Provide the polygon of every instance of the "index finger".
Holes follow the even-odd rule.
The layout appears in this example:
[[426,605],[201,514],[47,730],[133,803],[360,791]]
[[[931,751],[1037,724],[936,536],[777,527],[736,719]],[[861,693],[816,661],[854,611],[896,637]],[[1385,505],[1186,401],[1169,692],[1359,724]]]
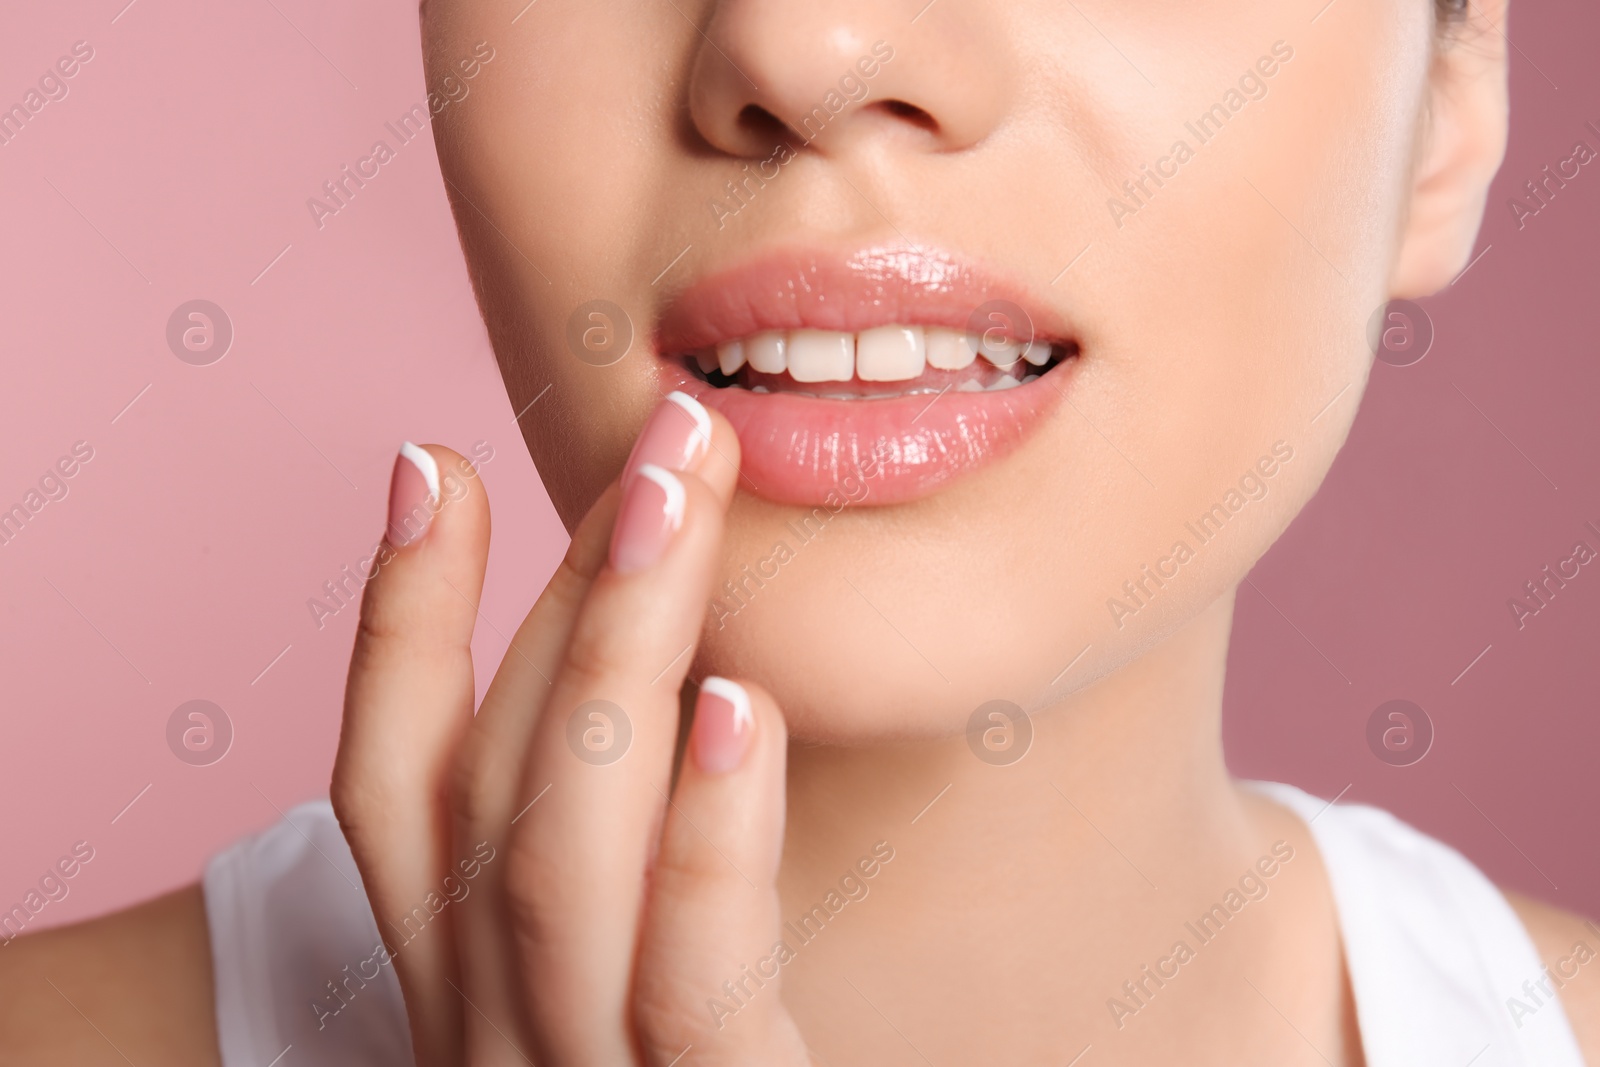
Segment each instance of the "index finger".
[[711,416],[729,462],[707,459],[703,478],[642,465],[626,487],[607,558],[575,620],[563,663],[535,732],[522,785],[523,803],[543,797],[523,814],[511,840],[506,876],[528,989],[540,991],[530,1006],[541,1053],[550,1062],[632,1062],[628,1020],[630,981],[645,881],[670,780],[677,731],[678,693],[694,655],[720,550],[723,517],[736,481],[737,441],[724,420]]
[[471,463],[446,447],[406,445],[397,459],[391,492],[389,529],[377,557],[379,564],[364,587],[358,631],[351,657],[340,740],[330,794],[385,943],[406,948],[396,962],[420,1062],[437,1062],[456,1041],[462,1017],[447,984],[454,972],[454,948],[450,923],[428,924],[412,940],[400,926],[449,868],[450,819],[442,800],[457,736],[471,719],[474,690],[471,643],[488,553],[490,519],[487,496]]

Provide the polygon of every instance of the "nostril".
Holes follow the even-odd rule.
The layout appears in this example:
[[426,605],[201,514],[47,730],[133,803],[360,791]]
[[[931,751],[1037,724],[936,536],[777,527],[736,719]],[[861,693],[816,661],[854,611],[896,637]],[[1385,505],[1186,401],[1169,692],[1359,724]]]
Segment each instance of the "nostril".
[[785,139],[789,131],[787,126],[771,112],[757,104],[745,105],[738,114],[736,122],[742,132],[763,143],[769,145],[776,141]]
[[936,119],[928,112],[922,108],[901,100],[892,99],[878,102],[874,106],[894,117],[930,132],[937,132],[939,124]]

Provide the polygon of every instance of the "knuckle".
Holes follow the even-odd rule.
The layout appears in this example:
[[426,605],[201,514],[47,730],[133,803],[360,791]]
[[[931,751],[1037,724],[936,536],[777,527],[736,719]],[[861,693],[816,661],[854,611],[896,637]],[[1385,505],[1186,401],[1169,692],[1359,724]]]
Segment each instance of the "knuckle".
[[362,600],[357,622],[357,631],[353,656],[374,659],[379,650],[401,639],[403,631],[392,611],[386,610],[382,605],[382,598],[369,591]]
[[594,578],[603,564],[608,550],[608,541],[592,534],[587,528],[580,528],[569,544],[552,579],[552,584],[559,580],[581,588]]
[[564,660],[564,670],[581,683],[602,684],[627,673],[633,663],[637,661],[637,653],[629,651],[630,642],[624,638],[623,628],[601,619],[595,613],[585,612],[580,614],[572,632]]
[[413,568],[406,573],[391,573],[373,577],[362,590],[353,655],[355,664],[387,665],[420,657],[437,658],[456,656],[469,651],[476,615],[476,603],[465,594],[472,592],[462,575],[441,571],[429,571]]
[[568,556],[561,561],[541,592],[536,612],[541,609],[550,614],[569,615],[578,611],[584,602],[594,577],[573,563],[570,547]]
[[690,900],[707,899],[710,894],[722,892],[725,886],[745,884],[727,859],[697,831],[676,820],[671,820],[662,837],[652,877],[660,892]]
[[396,579],[405,577],[395,572],[393,551],[385,540],[360,590],[360,599],[357,621],[358,636],[378,640],[389,640],[400,636],[403,631],[403,613],[397,610],[403,606],[396,602],[403,598],[393,595],[405,583],[396,584]]
[[518,835],[508,845],[506,863],[507,906],[511,925],[525,943],[534,946],[551,943],[572,911],[567,902],[574,892],[574,880],[570,872],[564,871],[524,835]]
[[512,753],[503,746],[495,744],[476,720],[463,739],[461,751],[449,774],[448,795],[452,809],[465,825],[477,831],[488,829],[505,816],[503,801],[512,766]]
[[353,846],[366,840],[380,813],[386,808],[382,787],[365,780],[343,768],[336,768],[330,787],[329,798],[337,821],[346,839]]
[[[636,982],[632,1007],[633,1021],[645,1053],[644,1063],[664,1066],[679,1056],[688,1045],[704,1045],[708,1030],[715,1032],[708,1019],[699,1018],[707,1011],[703,1003],[695,1005],[696,995],[682,986],[652,975],[644,975]],[[709,991],[697,991],[702,1001],[710,995]]]
[[566,602],[577,602],[592,579],[593,575],[588,573],[574,557],[574,549],[570,545],[567,552],[560,562],[547,584],[546,591],[560,600]]

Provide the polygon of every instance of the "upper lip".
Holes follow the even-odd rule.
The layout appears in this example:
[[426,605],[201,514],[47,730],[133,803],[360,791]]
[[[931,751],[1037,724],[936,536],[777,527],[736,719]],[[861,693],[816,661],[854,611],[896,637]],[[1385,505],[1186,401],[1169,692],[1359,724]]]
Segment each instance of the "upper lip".
[[852,333],[894,323],[972,330],[974,312],[990,301],[1006,301],[1011,307],[999,320],[983,319],[984,326],[1023,317],[1010,331],[1019,341],[1037,337],[1060,342],[1074,339],[1068,324],[1049,304],[1034,297],[1028,287],[967,259],[933,247],[903,243],[833,251],[807,247],[784,248],[757,255],[698,279],[666,305],[656,329],[656,350],[663,355],[684,354],[767,330],[814,329]]

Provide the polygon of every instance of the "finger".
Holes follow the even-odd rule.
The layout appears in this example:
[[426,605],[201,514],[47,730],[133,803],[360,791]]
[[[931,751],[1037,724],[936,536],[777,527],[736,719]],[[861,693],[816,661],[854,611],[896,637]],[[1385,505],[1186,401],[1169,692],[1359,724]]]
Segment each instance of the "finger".
[[[515,636],[465,740],[456,771],[455,795],[457,852],[485,845],[503,855],[508,832],[538,796],[518,793],[529,743],[539,712],[548,698],[577,614],[606,558],[621,496],[619,485],[612,485],[579,524],[561,564]],[[505,937],[506,915],[504,864],[491,868],[457,918],[466,990],[476,1012],[467,1016],[469,1044],[504,1053],[507,1038],[491,1031],[519,1014],[517,947]],[[703,474],[722,500],[731,496],[737,473],[738,441],[730,425],[682,393],[673,393],[653,411],[632,451],[622,477],[627,482],[644,463]],[[474,1027],[478,1014],[496,1026]]]
[[[458,809],[468,815],[469,834],[499,833],[530,799],[518,795],[524,759],[538,712],[549,695],[577,615],[595,577],[605,563],[621,497],[620,485],[611,485],[580,523],[562,562],[519,629],[487,691],[460,760],[456,794]],[[738,440],[730,424],[683,393],[674,392],[652,412],[624,468],[621,483],[630,481],[639,466],[651,463],[669,470],[698,474],[723,502],[731,497],[737,477]]]
[[721,542],[723,516],[736,473],[730,464],[709,461],[703,469],[721,485],[643,465],[626,487],[606,559],[573,626],[559,674],[535,731],[521,793],[524,802],[544,794],[523,816],[511,838],[507,875],[528,987],[539,991],[532,1006],[541,1054],[550,1062],[629,1062],[627,997],[644,879],[670,779],[677,720],[677,696],[699,635]]
[[639,952],[633,1011],[647,1065],[663,1067],[693,1048],[692,1062],[710,1067],[756,1063],[802,1067],[808,1062],[803,1041],[779,997],[780,968],[792,958],[794,946],[780,939],[780,906],[775,882],[783,845],[785,793],[786,734],[783,718],[770,696],[755,686],[712,677],[701,683],[688,750],[664,823]]
[[576,612],[605,556],[607,539],[620,497],[613,485],[580,523],[562,562],[518,630],[466,736],[455,768],[453,794],[455,852],[488,857],[470,895],[462,901],[455,918],[463,993],[469,1004],[464,1020],[466,1063],[518,1065],[529,1059],[531,1044],[524,1023],[524,1000],[515,944],[507,937],[509,911],[504,874],[507,837],[519,814],[513,802],[533,726],[546,698]]
[[360,871],[380,932],[393,953],[408,1007],[418,1063],[448,1063],[459,1043],[460,1003],[448,984],[454,976],[449,921],[434,921],[429,898],[439,899],[441,878],[449,866],[450,825],[446,791],[455,743],[471,716],[474,691],[470,647],[487,557],[490,527],[487,497],[472,465],[447,447],[406,445],[397,459],[392,480],[388,527],[375,575],[364,587],[360,621],[346,687],[345,713],[330,795]]

